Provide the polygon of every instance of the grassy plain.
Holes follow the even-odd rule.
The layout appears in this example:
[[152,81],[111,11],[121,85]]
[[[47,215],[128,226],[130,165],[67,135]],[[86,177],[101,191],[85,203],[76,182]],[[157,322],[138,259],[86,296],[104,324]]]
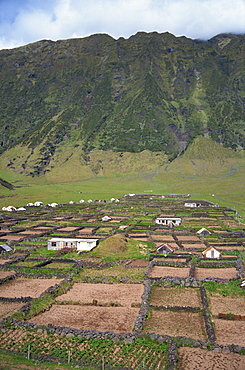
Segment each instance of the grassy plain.
[[53,202],[62,203],[67,203],[71,200],[77,202],[82,199],[86,200],[104,199],[108,201],[111,198],[117,198],[129,193],[144,194],[190,194],[192,199],[202,199],[217,203],[221,206],[227,206],[237,210],[240,216],[245,217],[245,195],[244,188],[245,166],[245,158],[239,158],[225,163],[201,160],[195,162],[187,159],[173,162],[168,166],[162,166],[157,169],[144,172],[136,173],[119,174],[112,177],[99,177],[88,179],[82,179],[82,173],[80,181],[70,182],[49,183],[45,175],[36,178],[26,177],[8,170],[0,171],[0,176],[11,183],[15,186],[15,190],[11,190],[1,187],[0,207],[10,205],[21,206],[30,202],[41,201],[45,204]]

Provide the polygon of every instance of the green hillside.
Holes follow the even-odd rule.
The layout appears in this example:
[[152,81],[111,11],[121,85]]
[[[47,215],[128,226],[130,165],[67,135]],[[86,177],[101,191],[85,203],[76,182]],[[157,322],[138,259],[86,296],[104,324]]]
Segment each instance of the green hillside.
[[88,171],[84,176],[91,177],[103,173],[102,159],[97,159],[94,164],[90,153],[96,151],[110,151],[124,157],[125,153],[139,153],[146,151],[161,153],[171,160],[175,158],[199,135],[211,138],[222,145],[242,153],[244,146],[244,116],[245,94],[244,35],[223,34],[206,41],[192,40],[185,37],[178,38],[171,34],[145,33],[141,32],[127,39],[122,38],[115,40],[107,35],[95,35],[81,39],[75,39],[54,42],[45,40],[14,49],[0,51],[1,88],[0,111],[1,153],[7,152],[2,158],[5,167],[26,175],[36,176],[54,171],[57,166],[69,161],[71,156],[77,156],[75,162]]

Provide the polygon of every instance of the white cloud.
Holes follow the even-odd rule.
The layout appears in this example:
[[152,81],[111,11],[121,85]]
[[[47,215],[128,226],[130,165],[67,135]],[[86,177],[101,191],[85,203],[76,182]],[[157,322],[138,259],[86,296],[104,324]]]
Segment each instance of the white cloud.
[[[169,31],[177,36],[184,35],[191,38],[198,38],[207,39],[217,34],[226,32],[245,33],[245,0],[239,0],[132,0],[46,0],[40,3],[33,0],[22,0],[22,7],[18,7],[11,20],[10,14],[14,7],[8,7],[8,17],[0,22],[0,48],[10,48],[46,38],[54,40],[75,37],[82,37],[96,33],[107,33],[116,38],[122,37],[128,37],[138,31],[144,31],[148,32],[155,31],[162,32]],[[4,13],[4,6],[8,3],[4,0],[0,6],[0,15]],[[9,0],[9,4],[18,0]]]

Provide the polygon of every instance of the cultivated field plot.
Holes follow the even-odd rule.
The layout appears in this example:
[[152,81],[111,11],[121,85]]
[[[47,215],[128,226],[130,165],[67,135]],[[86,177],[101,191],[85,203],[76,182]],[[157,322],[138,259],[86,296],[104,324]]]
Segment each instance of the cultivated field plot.
[[118,303],[123,306],[127,307],[131,307],[132,304],[140,304],[142,295],[144,290],[143,284],[107,284],[99,283],[95,284],[85,283],[75,283],[72,288],[67,293],[62,295],[57,298],[57,300],[62,301],[77,301],[87,303],[91,303],[96,300],[100,303]]
[[193,249],[204,250],[206,249],[206,245],[202,243],[182,243],[182,246],[186,249]]
[[36,298],[40,296],[40,294],[50,287],[56,284],[59,284],[60,280],[52,278],[50,279],[32,279],[22,278],[18,278],[16,279],[6,283],[1,286],[1,291],[0,293],[1,297],[10,298],[14,298],[27,297],[29,296],[33,298]]
[[183,236],[177,235],[178,242],[179,241],[184,242],[199,241],[200,243],[200,238],[196,236]]
[[120,278],[124,278],[127,279],[127,282],[141,281],[145,280],[144,269],[140,267],[139,268],[135,267],[131,269],[125,268],[124,265],[117,265],[112,267],[100,269],[92,268],[86,268],[81,272],[81,276],[92,277],[90,278],[101,277],[106,278],[114,280],[113,282],[115,282],[115,277],[116,279]]
[[24,303],[6,302],[7,303],[0,302],[0,320],[1,320],[5,317],[7,317],[11,315],[19,309],[24,305]]
[[23,239],[24,237],[24,235],[14,235],[10,234],[12,235],[0,236],[0,240],[4,240],[15,241],[19,241]]
[[10,259],[0,259],[0,265],[2,265],[6,263],[7,262],[13,261]]
[[197,288],[182,288],[154,287],[151,292],[150,299],[150,304],[157,306],[184,306],[197,307],[201,307],[201,303],[200,290]]
[[97,228],[91,227],[85,227],[82,229],[77,231],[76,234],[87,235],[93,234],[91,233]]
[[131,264],[128,264],[128,267],[139,267],[137,266],[143,267],[147,267],[149,263],[149,261],[141,260],[134,260],[129,263]]
[[34,230],[27,230],[19,232],[18,233],[18,234],[23,235],[35,235],[37,236],[42,234],[43,233],[42,231]]
[[[9,271],[0,271],[0,279],[13,275],[13,272]],[[1,290],[2,292],[2,287]]]
[[189,276],[189,268],[185,267],[183,268],[159,266],[154,266],[150,274],[149,273],[149,277],[154,277],[152,278],[159,277],[163,277],[167,276],[176,277],[184,277],[184,278]]
[[226,354],[220,353],[216,353],[212,351],[205,350],[198,348],[182,347],[178,349],[178,359],[177,370],[208,370],[212,369],[217,370],[245,370],[245,357],[234,353]]
[[68,227],[59,228],[55,231],[61,232],[59,231],[66,232],[71,232],[75,231],[79,229],[79,227],[78,227],[66,226]]
[[150,312],[150,318],[145,321],[143,329],[144,333],[153,333],[161,335],[178,336],[184,336],[203,341],[207,340],[207,333],[206,335],[205,325],[202,313],[198,312],[179,312],[163,311],[151,309]]
[[[9,329],[4,332],[0,331],[1,348],[10,349],[14,351],[27,353],[28,345],[31,345],[31,352],[43,356],[49,354],[63,359],[64,362],[68,362],[68,354],[70,350],[71,363],[81,360],[91,363],[97,364],[97,369],[101,368],[102,360],[102,356],[103,358],[106,370],[112,367],[127,368],[134,370],[142,368],[166,370],[166,358],[167,346],[165,343],[151,342],[139,340],[132,344],[122,342],[117,342],[107,339],[95,339],[92,341],[77,337],[67,337],[54,334],[41,334],[35,331],[25,330],[22,328]],[[33,367],[28,367],[29,370],[40,370],[40,365]],[[64,366],[54,364],[54,369],[64,369]],[[21,365],[17,369],[27,369]],[[93,366],[85,368],[95,368]],[[74,363],[73,368],[76,367]]]
[[52,324],[58,326],[70,327],[76,329],[105,331],[112,330],[116,333],[129,333],[133,331],[134,324],[139,312],[139,308],[123,307],[108,307],[90,306],[68,305],[53,305],[50,310],[39,315],[28,321],[40,325]]
[[228,297],[224,297],[220,295],[214,296],[213,295],[208,297],[209,299],[209,305],[212,315],[216,316],[220,313],[226,313],[224,314],[231,313],[237,315],[245,315],[245,294],[244,297],[234,298]]
[[245,346],[245,321],[227,320],[214,318],[213,320],[215,327],[216,340],[217,344],[222,345],[227,345],[232,344],[236,345]]
[[234,267],[226,268],[197,268],[199,267],[195,268],[195,277],[198,278],[207,278],[211,277],[212,278],[229,279],[233,279],[237,277],[237,271]]
[[173,239],[172,235],[163,235],[155,234],[151,234],[151,237],[153,241],[163,241],[170,242],[168,241],[172,242],[174,241],[174,237]]

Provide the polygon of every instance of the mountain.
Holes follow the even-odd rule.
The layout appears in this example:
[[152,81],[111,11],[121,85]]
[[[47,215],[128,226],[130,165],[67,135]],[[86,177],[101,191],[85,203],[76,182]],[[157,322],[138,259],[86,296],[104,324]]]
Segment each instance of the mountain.
[[145,163],[162,163],[177,157],[193,142],[195,138],[201,135],[237,152],[242,152],[245,145],[244,117],[245,99],[245,35],[221,34],[207,41],[193,40],[183,37],[176,37],[169,33],[160,34],[140,32],[128,39],[120,38],[116,40],[104,33],[80,39],[73,39],[54,42],[45,40],[14,49],[0,51],[1,92],[0,109],[0,133],[2,169],[6,167],[21,173],[33,176],[58,171],[58,166],[74,174],[74,170],[68,168],[71,161],[76,168],[86,171],[85,176],[96,175],[103,173],[103,162],[101,158],[106,156],[116,163],[121,158],[130,157],[131,153],[145,158],[145,153],[149,154]]

